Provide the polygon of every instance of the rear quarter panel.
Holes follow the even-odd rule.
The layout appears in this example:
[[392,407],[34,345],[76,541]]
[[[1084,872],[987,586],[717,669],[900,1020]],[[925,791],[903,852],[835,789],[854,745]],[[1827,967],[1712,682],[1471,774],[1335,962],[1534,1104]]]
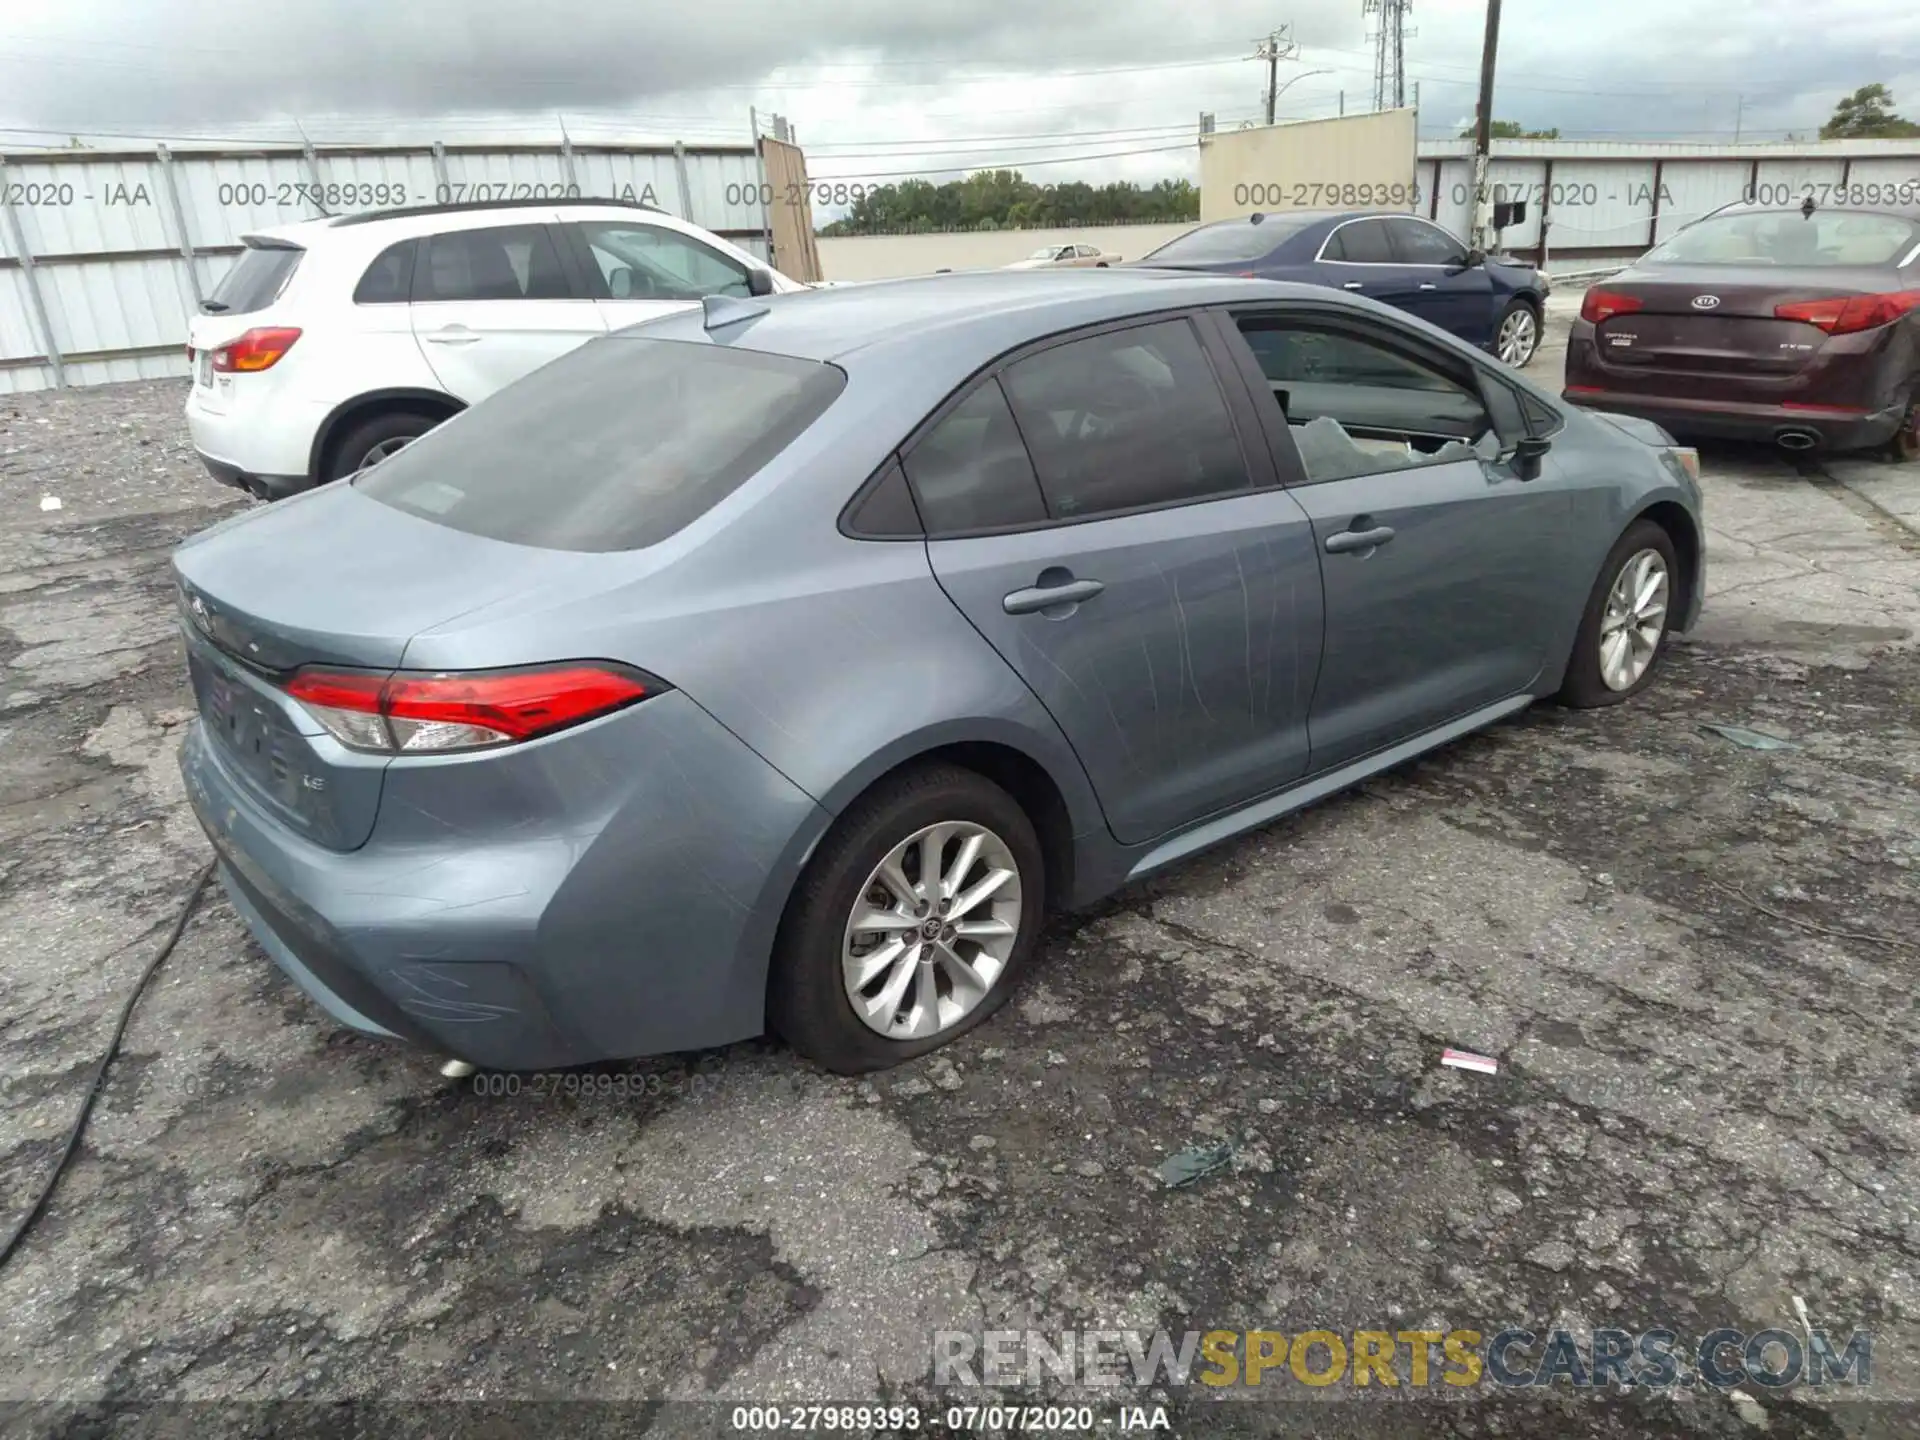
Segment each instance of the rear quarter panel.
[[601,657],[627,661],[676,686],[830,814],[837,814],[886,772],[933,748],[964,742],[994,742],[1017,750],[1044,768],[1060,791],[1076,835],[1104,827],[1082,767],[1051,717],[938,587],[921,540],[854,540],[838,531],[841,508],[945,388],[936,383],[904,404],[900,386],[855,379],[821,423],[716,508],[660,544],[624,557],[626,580],[608,586],[601,564],[438,624],[412,638],[403,663],[411,669],[500,666],[563,658]]

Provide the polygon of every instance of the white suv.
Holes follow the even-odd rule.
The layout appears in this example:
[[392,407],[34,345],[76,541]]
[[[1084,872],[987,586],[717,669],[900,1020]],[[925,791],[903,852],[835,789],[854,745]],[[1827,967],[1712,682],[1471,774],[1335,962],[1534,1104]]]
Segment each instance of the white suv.
[[280,498],[371,465],[461,410],[593,337],[698,304],[708,295],[750,296],[806,289],[706,230],[649,207],[603,201],[542,201],[525,204],[458,205],[341,216],[277,227],[243,237],[246,249],[189,326],[189,354],[195,373],[186,413],[195,448],[214,477],[264,498]]

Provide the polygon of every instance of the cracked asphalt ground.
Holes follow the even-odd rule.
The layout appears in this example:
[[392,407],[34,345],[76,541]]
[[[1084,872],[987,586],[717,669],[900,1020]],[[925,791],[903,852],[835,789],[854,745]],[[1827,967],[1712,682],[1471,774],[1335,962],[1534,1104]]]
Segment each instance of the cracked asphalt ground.
[[[0,1397],[70,1406],[197,1400],[917,1399],[930,1404],[930,1333],[941,1328],[1431,1329],[1796,1327],[1795,1296],[1818,1326],[1874,1331],[1872,1404],[1815,1391],[1595,1396],[1483,1390],[1423,1409],[1289,1384],[1290,1407],[1190,1403],[1182,1428],[1498,1435],[1912,1434],[1920,1392],[1920,1089],[1913,1062],[1920,905],[1920,468],[1840,461],[1804,475],[1762,451],[1708,452],[1711,594],[1705,621],[1636,704],[1581,714],[1544,706],[1052,926],[1030,986],[1002,1016],[941,1054],[864,1083],[819,1075],[773,1043],[645,1064],[627,1095],[483,1096],[418,1055],[339,1032],[268,963],[215,891],[137,1012],[82,1151],[37,1229],[0,1277]],[[10,1225],[46,1174],[119,1005],[207,856],[174,767],[190,700],[164,582],[168,547],[241,503],[201,474],[185,443],[182,381],[0,398],[0,1214]],[[1170,1151],[1230,1139],[1233,1165],[1177,1192],[1154,1175]],[[1698,728],[1708,720],[1769,730],[1799,748],[1754,752]],[[79,1433],[81,1411],[27,1408],[14,1421],[38,1433]],[[1439,1068],[1447,1044],[1501,1056],[1495,1077]],[[620,1411],[623,1434],[693,1412]],[[194,1434],[251,1422],[210,1409]]]

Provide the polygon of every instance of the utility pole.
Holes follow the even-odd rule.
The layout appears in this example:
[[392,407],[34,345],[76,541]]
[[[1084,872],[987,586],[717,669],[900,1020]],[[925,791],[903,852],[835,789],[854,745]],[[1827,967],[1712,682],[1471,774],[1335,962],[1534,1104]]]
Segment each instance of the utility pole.
[[1736,113],[1736,122],[1734,132],[1734,144],[1740,143],[1744,104],[1744,95],[1737,95]]
[[1501,0],[1487,0],[1487,7],[1473,157],[1473,186],[1474,202],[1470,242],[1474,248],[1484,251],[1490,247],[1492,210],[1488,179],[1493,112],[1494,86]]
[[1276,103],[1278,89],[1277,68],[1280,60],[1297,58],[1299,47],[1290,37],[1290,25],[1283,25],[1260,41],[1256,57],[1268,61],[1268,75],[1265,93],[1265,122],[1269,127],[1275,123]]

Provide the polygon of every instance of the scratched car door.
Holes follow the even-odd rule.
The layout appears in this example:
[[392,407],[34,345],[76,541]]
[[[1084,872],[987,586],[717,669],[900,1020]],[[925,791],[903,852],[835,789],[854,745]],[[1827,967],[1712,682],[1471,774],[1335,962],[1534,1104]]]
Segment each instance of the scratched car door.
[[1322,600],[1311,523],[1287,491],[1272,487],[1272,456],[1241,444],[1242,429],[1253,424],[1250,396],[1223,391],[1195,324],[1177,317],[1085,334],[1017,360],[961,398],[903,459],[930,535],[930,560],[945,591],[1048,708],[1080,756],[1117,839],[1137,843],[1282,786],[1302,774],[1307,757],[1305,721],[1319,657]]

